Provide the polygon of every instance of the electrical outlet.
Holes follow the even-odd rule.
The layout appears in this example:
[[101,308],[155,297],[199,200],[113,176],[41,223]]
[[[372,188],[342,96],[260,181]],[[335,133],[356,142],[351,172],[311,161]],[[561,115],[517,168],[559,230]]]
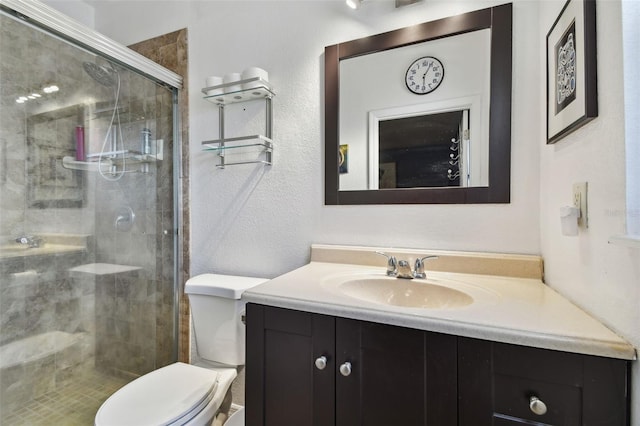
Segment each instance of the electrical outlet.
[[588,221],[587,198],[587,182],[582,182],[578,183],[573,183],[573,205],[580,209],[580,215],[578,221],[579,227],[584,228],[588,228]]

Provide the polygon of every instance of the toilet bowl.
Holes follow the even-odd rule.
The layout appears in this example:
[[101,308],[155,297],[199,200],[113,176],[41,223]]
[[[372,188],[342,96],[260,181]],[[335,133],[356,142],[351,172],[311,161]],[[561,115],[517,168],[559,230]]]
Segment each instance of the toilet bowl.
[[229,387],[237,375],[236,370],[232,368],[208,369],[178,362],[142,376],[131,382],[113,394],[102,404],[95,417],[95,426],[136,426],[187,425],[191,426],[208,425],[218,411]]
[[[198,354],[204,361],[198,366],[177,362],[144,375],[129,383],[109,397],[98,410],[95,419],[95,426],[193,426],[210,425],[224,404],[227,409],[229,404],[223,403],[233,381],[237,375],[237,366],[243,365],[245,360],[245,329],[241,319],[245,303],[239,299],[243,291],[268,280],[260,278],[238,277],[213,274],[205,274],[189,279],[185,286],[185,293],[189,295]],[[244,425],[244,413],[241,409],[231,424],[227,421],[226,425]]]
[[244,408],[241,408],[232,415],[224,424],[224,426],[245,426],[245,421]]

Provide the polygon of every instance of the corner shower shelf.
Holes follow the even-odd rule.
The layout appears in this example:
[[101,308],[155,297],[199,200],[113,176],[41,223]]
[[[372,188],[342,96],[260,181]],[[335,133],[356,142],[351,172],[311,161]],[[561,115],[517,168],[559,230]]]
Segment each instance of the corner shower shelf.
[[[119,166],[123,164],[129,165],[154,163],[158,160],[155,155],[149,154],[144,154],[138,151],[122,150],[117,151],[112,151],[99,154],[93,154],[87,155],[87,161],[78,161],[73,157],[67,156],[63,157],[62,164],[64,168],[76,170],[97,171],[100,166],[103,172],[108,172],[112,166]],[[98,161],[101,155],[103,159],[101,163]]]
[[[258,77],[235,82],[202,88],[204,99],[218,106],[219,110],[219,139],[211,140],[202,142],[204,151],[214,151],[218,153],[219,161],[217,168],[223,168],[228,165],[251,164],[259,164],[272,165],[273,142],[272,138],[272,99],[276,94],[268,82]],[[265,100],[265,135],[254,135],[228,138],[224,136],[225,105],[256,100]],[[226,153],[241,154],[252,153],[258,152],[257,159],[235,161],[231,162],[226,161]],[[226,87],[249,84],[258,83],[255,87],[224,93],[209,95],[211,91],[224,91]]]

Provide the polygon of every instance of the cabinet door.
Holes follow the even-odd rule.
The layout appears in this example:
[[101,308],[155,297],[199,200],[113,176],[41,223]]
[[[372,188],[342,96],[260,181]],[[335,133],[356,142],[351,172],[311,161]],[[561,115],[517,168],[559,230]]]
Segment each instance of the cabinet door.
[[[457,424],[456,337],[367,322],[336,318],[336,426],[364,425],[368,426],[415,425],[453,426]],[[339,369],[344,363],[350,363],[351,371],[346,377]]]
[[[629,363],[625,361],[549,350],[496,343],[458,337],[459,345],[459,358],[460,426],[535,424],[566,426],[626,426],[629,421],[628,413],[629,407],[627,384]],[[546,410],[536,413],[528,406],[532,397],[539,398],[545,405]]]
[[[246,426],[282,426],[286,425],[307,426],[333,426],[335,417],[334,393],[335,365],[333,355],[335,351],[335,322],[334,317],[252,304],[247,304],[246,406]],[[326,366],[323,370],[316,367],[314,361],[322,355],[326,358]]]

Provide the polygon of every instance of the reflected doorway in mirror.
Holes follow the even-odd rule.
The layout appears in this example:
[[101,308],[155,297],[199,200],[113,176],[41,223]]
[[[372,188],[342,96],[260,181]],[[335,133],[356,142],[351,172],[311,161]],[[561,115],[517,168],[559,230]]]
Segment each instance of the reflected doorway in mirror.
[[[480,187],[488,185],[488,132],[481,118],[481,96],[473,96],[442,101],[373,111],[369,111],[368,172],[367,185],[366,189],[371,190],[397,188]],[[382,164],[396,163],[395,186],[390,187],[387,179],[383,187],[381,172]],[[365,171],[353,169],[352,173],[362,173]]]

